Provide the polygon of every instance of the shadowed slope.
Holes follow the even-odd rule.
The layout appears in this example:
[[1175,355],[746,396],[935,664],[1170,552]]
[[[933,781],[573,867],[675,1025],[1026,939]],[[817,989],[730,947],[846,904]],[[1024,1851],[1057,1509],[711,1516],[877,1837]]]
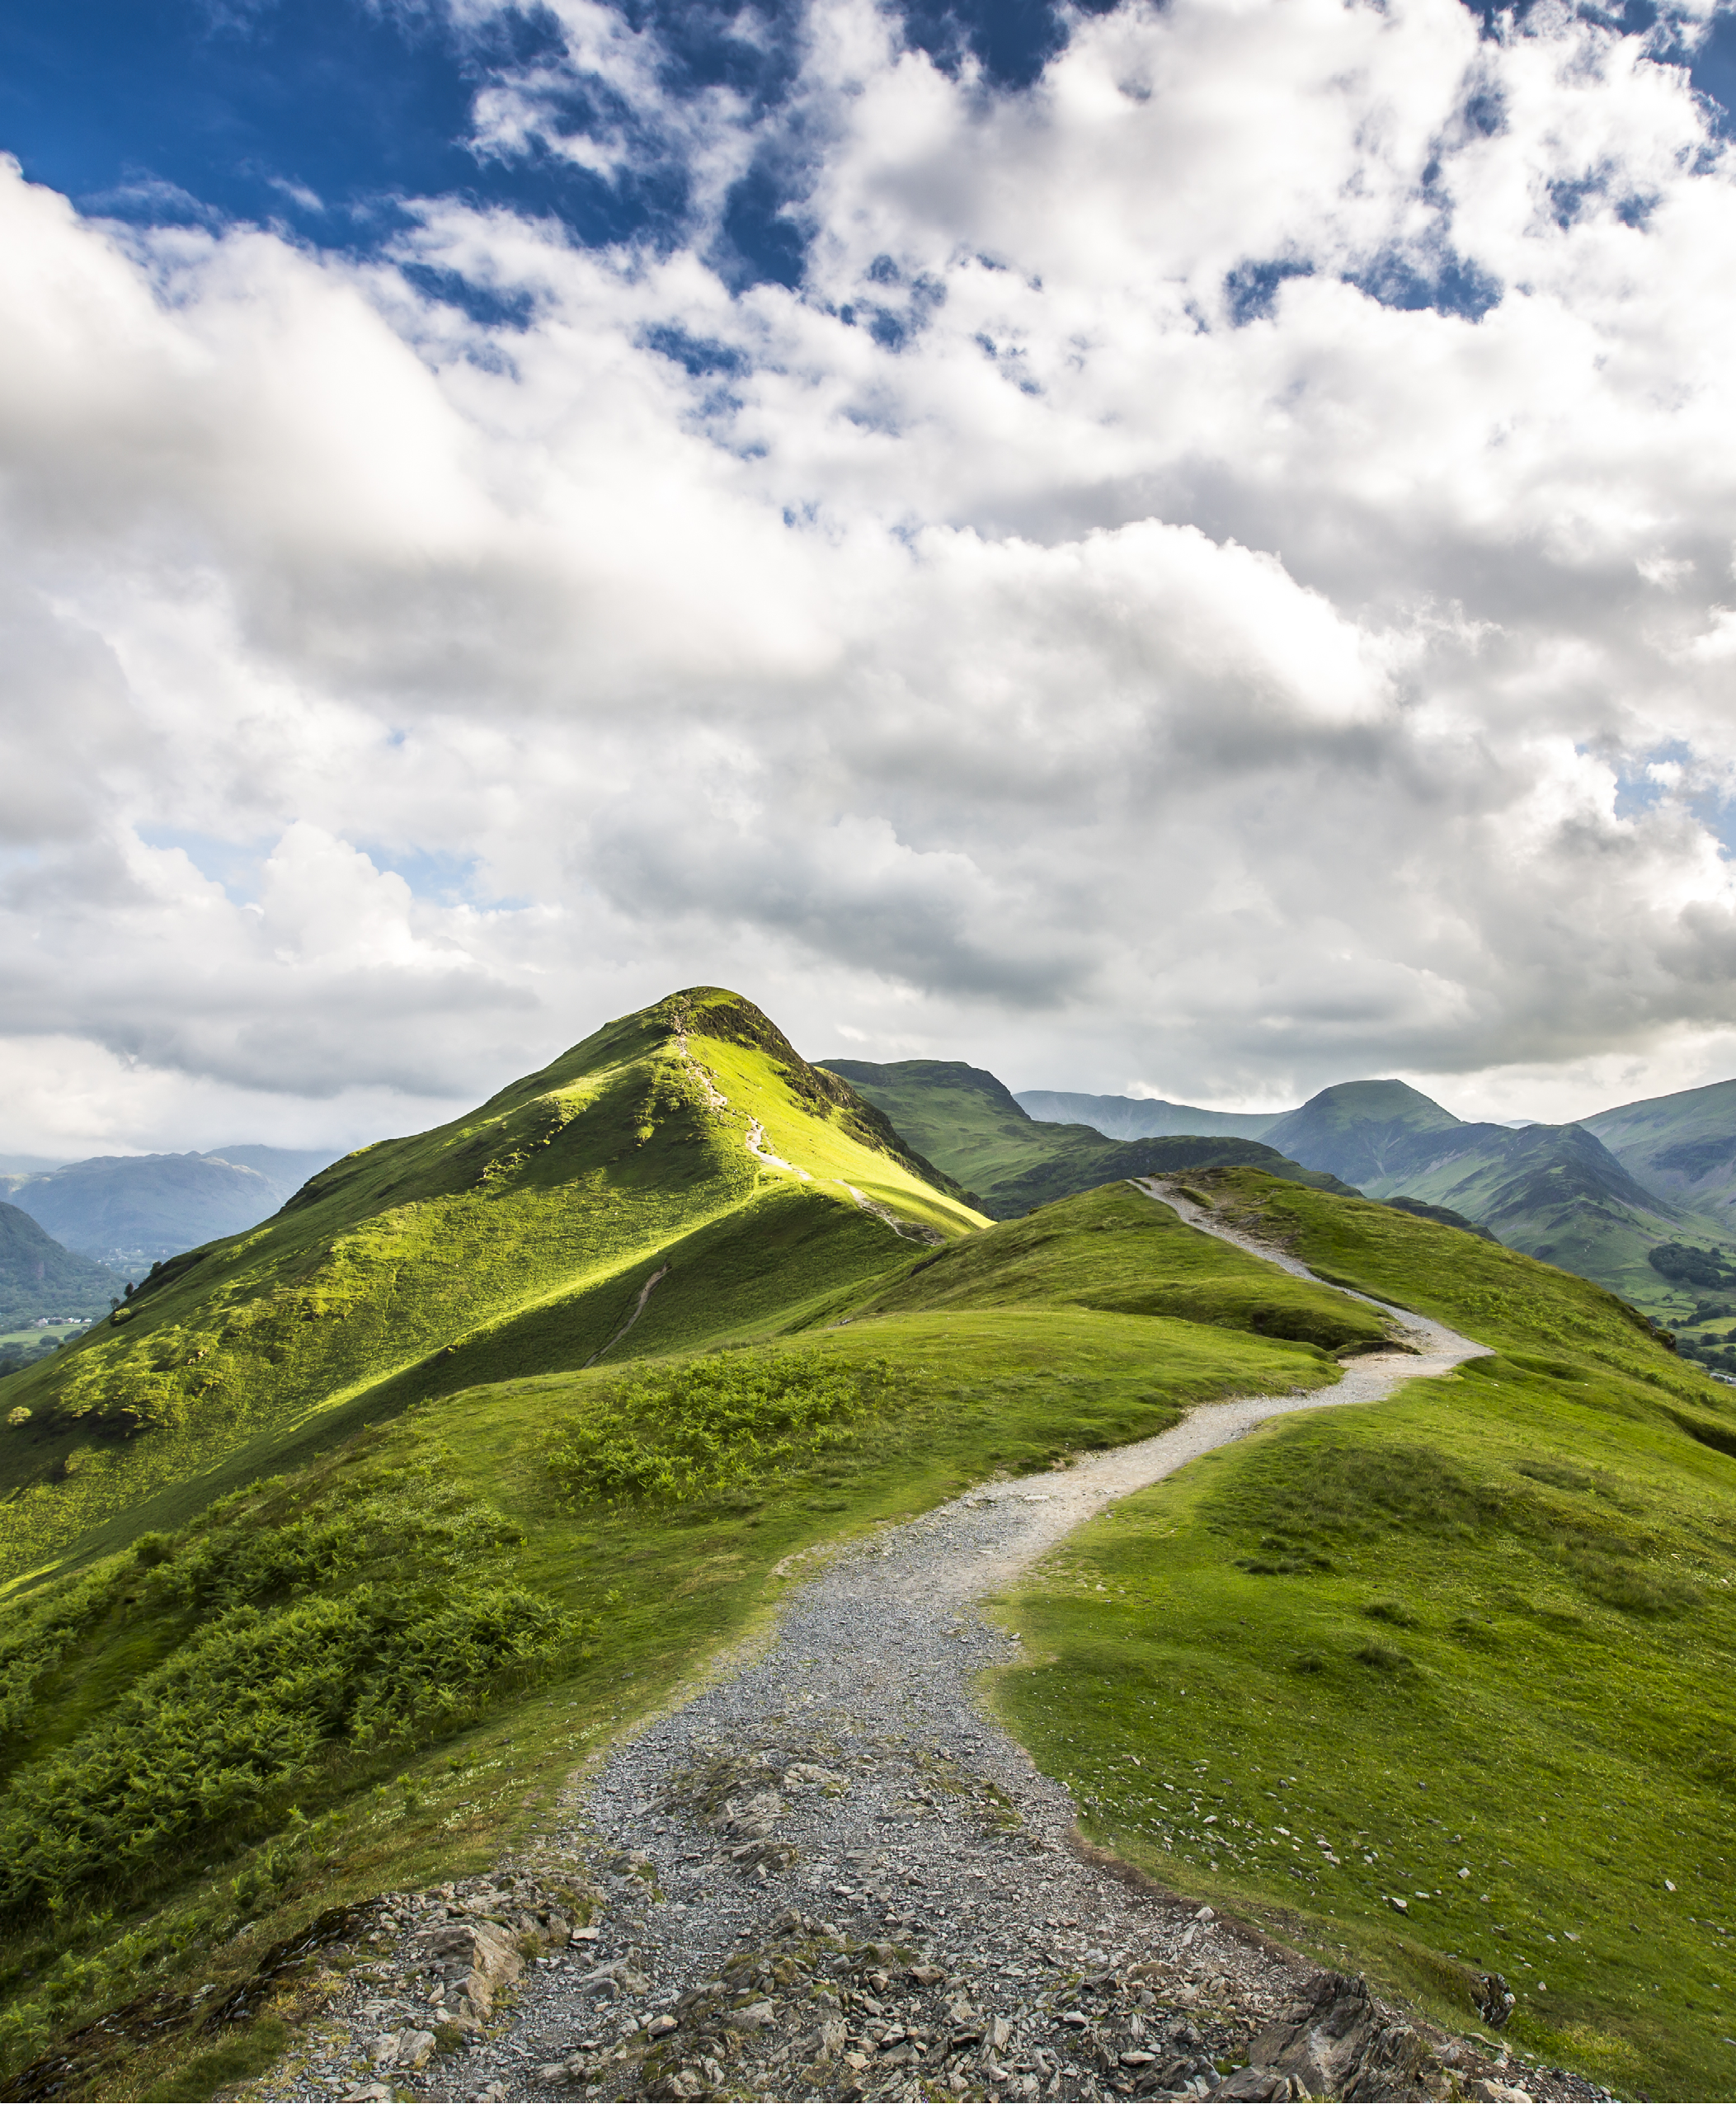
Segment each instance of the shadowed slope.
[[1086,1125],[1050,1123],[1033,1119],[995,1076],[960,1062],[911,1061],[879,1066],[846,1059],[825,1062],[880,1108],[929,1157],[967,1187],[989,1216],[1003,1220],[1121,1177],[1173,1174],[1204,1164],[1244,1165],[1329,1188],[1344,1188],[1335,1177],[1304,1168],[1258,1141],[1231,1136],[1173,1134],[1120,1143]]
[[1645,1187],[1584,1125],[1532,1125],[1521,1128],[1460,1121],[1431,1099],[1396,1080],[1342,1084],[1324,1090],[1271,1127],[1267,1141],[1314,1168],[1329,1170],[1376,1198],[1412,1198],[1464,1216],[1514,1248],[1595,1280],[1664,1318],[1680,1316],[1684,1301],[1648,1260],[1654,1247],[1684,1236],[1736,1250],[1736,1234]]

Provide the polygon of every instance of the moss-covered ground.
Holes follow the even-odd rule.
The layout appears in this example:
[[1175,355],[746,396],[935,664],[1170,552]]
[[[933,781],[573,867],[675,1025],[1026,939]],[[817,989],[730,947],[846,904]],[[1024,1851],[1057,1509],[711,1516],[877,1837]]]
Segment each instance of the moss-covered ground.
[[1525,2050],[1654,2097],[1724,2095],[1736,2059],[1736,1423],[1725,1394],[1668,1356],[1600,1288],[1445,1228],[1233,1173],[1211,1179],[1221,1205],[1336,1276],[1439,1317],[1502,1349],[1373,1408],[1277,1423],[1133,1499],[1074,1537],[1008,1608],[1041,1662],[1000,1684],[1004,1714],[1042,1763],[1079,1791],[1094,1838],[1174,1887],[1232,1908],[1415,1997],[1456,2028],[1471,2025],[1475,1977],[1499,1970],[1519,1995],[1510,2035]]

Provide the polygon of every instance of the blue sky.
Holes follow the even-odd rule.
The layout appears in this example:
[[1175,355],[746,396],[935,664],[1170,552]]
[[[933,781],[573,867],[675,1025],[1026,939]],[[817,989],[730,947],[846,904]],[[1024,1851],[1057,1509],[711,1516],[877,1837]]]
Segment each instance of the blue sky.
[[[628,181],[605,181],[548,153],[480,156],[466,145],[478,87],[560,53],[561,26],[538,6],[493,12],[487,23],[463,27],[438,0],[62,0],[51,9],[16,4],[0,12],[0,138],[32,177],[69,195],[86,209],[154,224],[213,215],[280,223],[315,244],[367,252],[397,230],[396,198],[454,194],[561,220],[580,243],[677,238],[688,198],[678,153]],[[724,82],[769,108],[788,90],[793,21],[779,1],[760,12],[752,39],[734,32],[735,9],[665,1],[622,11],[633,26],[654,27],[666,54],[666,81],[676,94]],[[1026,82],[1065,36],[1056,9],[1029,0],[976,0],[963,7],[915,5],[906,15],[912,41],[949,59],[968,49],[997,82]],[[760,167],[739,181],[727,219],[743,280],[792,280],[800,270],[800,247],[774,216],[783,198],[774,171]],[[618,114],[576,86],[563,118],[576,131]]]
[[1559,1117],[1720,1076],[1736,1065],[1736,44],[1726,12],[1472,14],[1453,0],[1176,0],[1109,9],[814,0],[608,8],[605,0],[68,0],[1,12],[0,220],[0,625],[11,766],[0,775],[0,1144],[30,1152],[356,1139],[433,1120],[676,985],[738,985],[815,1055],[967,1058],[1028,1085],[1270,1108],[1357,1074],[1400,1074],[1466,1115]]
[[[0,144],[18,157],[27,176],[70,195],[83,210],[153,224],[235,219],[278,224],[318,247],[366,254],[389,241],[402,224],[399,200],[449,195],[558,219],[577,243],[679,240],[691,200],[678,144],[651,153],[629,175],[605,179],[548,151],[479,154],[468,144],[478,89],[560,54],[562,27],[545,7],[496,8],[464,27],[442,0],[59,0],[50,7],[13,2],[0,12]],[[722,82],[771,112],[790,90],[799,15],[785,0],[771,0],[744,35],[735,8],[681,0],[649,0],[620,11],[634,26],[654,29],[665,53],[665,82],[675,98]],[[968,52],[997,87],[1025,87],[1066,40],[1065,12],[1042,0],[916,0],[901,11],[906,39],[950,65]],[[724,220],[736,282],[799,280],[803,245],[777,210],[791,193],[775,162],[762,160],[736,181]],[[1728,106],[1736,107],[1736,21],[1724,17],[1691,57],[1696,84]],[[623,115],[592,83],[572,82],[558,120],[579,133]],[[1475,285],[1448,300],[1477,307]]]

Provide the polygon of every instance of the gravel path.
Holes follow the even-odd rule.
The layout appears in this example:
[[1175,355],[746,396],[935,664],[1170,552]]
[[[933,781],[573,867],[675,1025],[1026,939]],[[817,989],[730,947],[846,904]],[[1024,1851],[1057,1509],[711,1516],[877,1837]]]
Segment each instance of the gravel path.
[[[834,1556],[788,1599],[774,1635],[577,1783],[540,1853],[486,1886],[397,1901],[401,1956],[385,1977],[402,1990],[374,2006],[383,2038],[420,2038],[454,2018],[472,2035],[468,2052],[396,2082],[399,2093],[501,2098],[565,2092],[597,2097],[1207,2095],[1315,1969],[1201,1909],[1117,1873],[1076,1843],[1073,1800],[972,1702],[979,1675],[1019,1659],[1019,1640],[986,1622],[977,1604],[1113,1503],[1280,1414],[1378,1403],[1404,1380],[1440,1373],[1485,1349],[1430,1320],[1389,1310],[1403,1349],[1357,1358],[1329,1392],[1258,1396],[1198,1408],[1170,1431],[1041,1478],[990,1485]],[[553,1946],[525,1971],[506,2027],[487,2031],[488,1964],[462,1923],[483,1918],[519,1926]],[[332,2058],[261,2094],[368,2096]],[[1306,1277],[1305,1267],[1228,1229],[1169,1187],[1145,1185],[1195,1225]],[[548,1909],[557,1865],[589,1886],[582,1946]]]

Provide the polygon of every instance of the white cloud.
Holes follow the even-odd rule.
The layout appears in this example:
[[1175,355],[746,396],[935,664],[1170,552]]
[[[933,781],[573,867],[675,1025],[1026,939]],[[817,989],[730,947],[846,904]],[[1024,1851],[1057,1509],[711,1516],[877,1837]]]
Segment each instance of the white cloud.
[[[978,1057],[1014,1081],[1271,1103],[1367,1071],[1442,1077],[1511,1116],[1640,1072],[1705,1079],[1736,1031],[1736,901],[1715,834],[1736,771],[1725,574],[1736,529],[1736,208],[1726,157],[1680,72],[1564,10],[1483,41],[1451,1],[1179,0],[1089,18],[1028,93],[939,70],[859,0],[819,0],[788,105],[676,100],[648,35],[597,6],[563,7],[571,65],[496,86],[476,114],[479,149],[524,151],[590,82],[614,113],[579,145],[606,174],[674,150],[696,171],[690,238],[670,250],[580,251],[550,226],[426,200],[402,254],[529,303],[520,322],[487,326],[432,300],[393,264],[322,257],[261,231],[106,227],[8,171],[0,184],[0,501],[12,773],[0,788],[0,931],[19,1146],[186,1130],[294,1133],[401,1104],[400,1126],[490,1089],[619,1010],[695,979],[741,985],[811,1049]],[[727,186],[758,153],[805,169],[809,281],[734,291],[713,259]]]

